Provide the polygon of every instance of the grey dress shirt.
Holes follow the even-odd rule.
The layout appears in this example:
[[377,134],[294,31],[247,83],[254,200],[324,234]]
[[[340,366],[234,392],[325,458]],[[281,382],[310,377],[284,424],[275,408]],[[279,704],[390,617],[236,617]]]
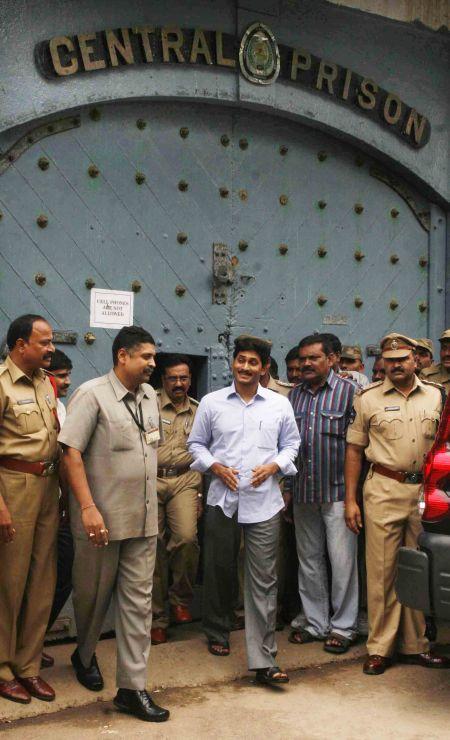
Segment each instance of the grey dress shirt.
[[[162,436],[156,393],[149,384],[141,384],[135,398],[121,383],[112,369],[108,374],[84,383],[75,391],[67,407],[67,416],[58,440],[64,445],[75,448],[81,452],[91,492],[95,503],[103,517],[111,540],[117,540],[156,535],[158,531],[156,483],[158,442],[147,444],[143,434],[133,420],[124,402],[125,398],[136,416],[136,408],[141,404],[144,426],[147,431],[157,426]],[[86,537],[81,520],[80,510],[75,498],[71,495],[71,524],[74,535],[78,537]]]

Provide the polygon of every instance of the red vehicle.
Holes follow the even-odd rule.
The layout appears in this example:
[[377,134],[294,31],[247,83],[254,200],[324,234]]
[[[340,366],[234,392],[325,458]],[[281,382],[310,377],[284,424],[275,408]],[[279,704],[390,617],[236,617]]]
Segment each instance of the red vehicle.
[[399,601],[405,605],[423,611],[426,615],[450,622],[450,395],[446,402],[435,441],[426,458],[424,466],[423,498],[421,502],[423,531],[419,538],[419,550],[402,547],[399,552],[396,588]]

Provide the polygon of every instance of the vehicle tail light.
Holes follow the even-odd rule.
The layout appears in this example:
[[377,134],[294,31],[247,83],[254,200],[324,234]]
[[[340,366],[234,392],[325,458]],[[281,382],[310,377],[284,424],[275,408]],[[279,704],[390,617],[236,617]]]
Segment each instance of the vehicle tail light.
[[436,439],[425,460],[423,494],[425,506],[422,516],[424,522],[438,522],[450,516],[450,497],[447,493],[450,489],[449,485],[450,477],[450,403],[447,401],[441,420]]

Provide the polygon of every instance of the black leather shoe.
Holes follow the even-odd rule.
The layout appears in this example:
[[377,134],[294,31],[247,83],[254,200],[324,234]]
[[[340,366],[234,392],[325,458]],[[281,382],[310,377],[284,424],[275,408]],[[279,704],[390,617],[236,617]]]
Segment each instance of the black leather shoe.
[[170,714],[169,710],[160,707],[154,703],[147,691],[141,690],[118,689],[117,694],[113,701],[115,707],[121,711],[131,714],[142,720],[150,722],[163,722],[169,719]]
[[77,680],[86,688],[92,691],[99,691],[103,689],[104,685],[103,679],[97,662],[95,654],[92,657],[90,666],[86,669],[81,661],[77,648],[71,656],[71,661],[76,673]]

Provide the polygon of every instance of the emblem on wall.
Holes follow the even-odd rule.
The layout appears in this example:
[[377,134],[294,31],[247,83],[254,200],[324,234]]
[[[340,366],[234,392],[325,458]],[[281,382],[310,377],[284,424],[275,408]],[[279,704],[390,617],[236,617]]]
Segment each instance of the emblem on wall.
[[241,72],[250,82],[264,85],[274,83],[280,72],[280,56],[278,47],[274,35],[266,25],[258,22],[249,26],[242,37],[239,50],[239,60]]

